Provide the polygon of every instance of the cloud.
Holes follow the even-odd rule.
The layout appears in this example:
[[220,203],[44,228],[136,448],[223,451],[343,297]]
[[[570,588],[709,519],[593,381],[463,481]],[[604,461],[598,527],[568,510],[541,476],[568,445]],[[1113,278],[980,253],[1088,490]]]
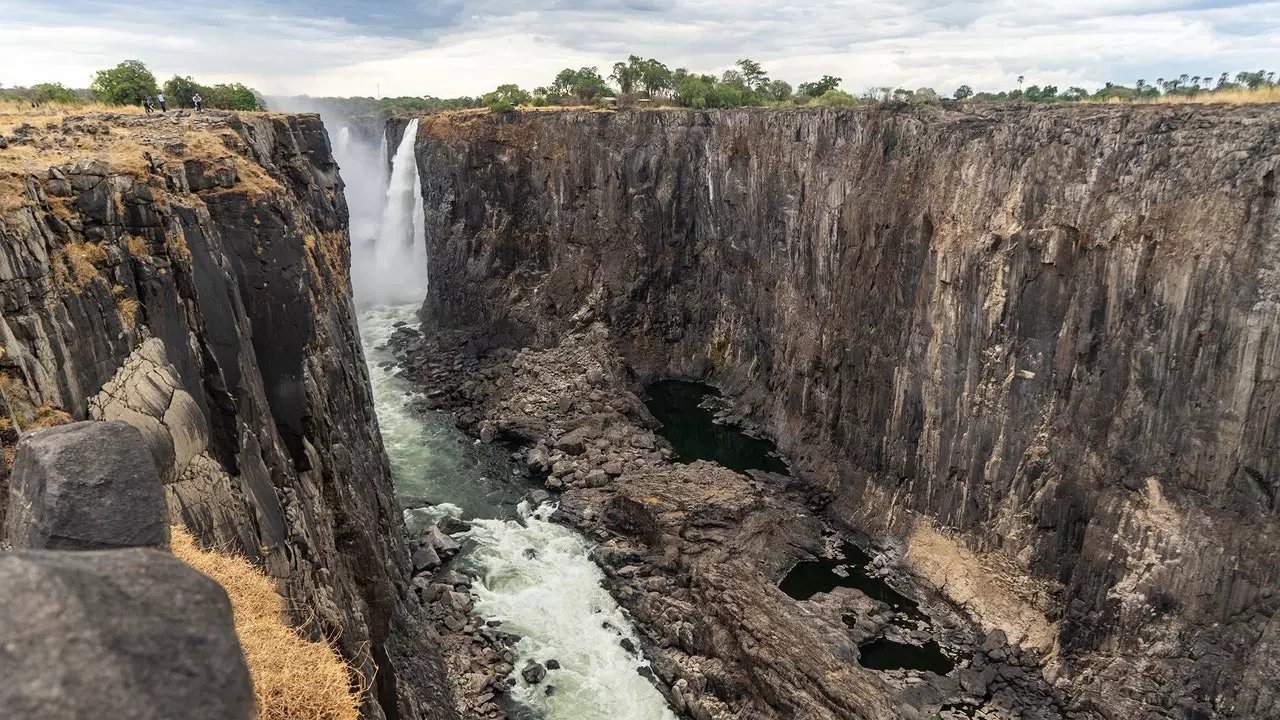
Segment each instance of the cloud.
[[528,86],[546,84],[560,67],[594,65],[605,68],[633,53],[700,71],[721,71],[743,56],[758,60],[775,76],[795,83],[829,73],[843,78],[845,88],[856,91],[872,86],[935,87],[946,93],[963,82],[982,90],[1009,87],[1022,74],[1032,83],[1095,87],[1105,82],[1263,68],[1280,56],[1280,0],[1245,2],[1216,0],[667,0],[228,0],[206,5],[155,0],[66,0],[57,4],[20,0],[0,0],[0,17],[5,17],[5,41],[0,46],[0,83],[23,84],[53,80],[84,87],[96,70],[129,58],[143,59],[161,78],[186,73],[209,82],[243,81],[269,93],[455,95],[480,93],[506,81]]

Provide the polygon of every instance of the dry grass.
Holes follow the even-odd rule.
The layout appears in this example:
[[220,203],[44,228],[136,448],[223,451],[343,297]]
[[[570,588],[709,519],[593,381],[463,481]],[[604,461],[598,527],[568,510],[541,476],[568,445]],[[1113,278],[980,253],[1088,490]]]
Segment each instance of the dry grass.
[[36,409],[34,418],[26,425],[25,430],[53,427],[73,422],[73,418],[64,410],[49,403],[45,403]]
[[1216,91],[1201,93],[1193,96],[1177,95],[1166,95],[1138,100],[1125,100],[1118,97],[1100,101],[1092,100],[1081,101],[1082,104],[1220,104],[1236,105],[1280,103],[1280,86],[1267,88]]
[[123,321],[128,328],[132,329],[136,327],[137,315],[140,308],[140,303],[137,299],[131,298],[126,296],[124,287],[120,285],[114,285],[112,290],[116,300],[117,309]]
[[359,697],[352,689],[349,668],[331,646],[303,639],[284,622],[284,599],[276,592],[274,583],[243,558],[230,554],[200,549],[184,528],[173,527],[172,548],[175,555],[194,568],[218,582],[227,592],[232,602],[236,629],[254,682],[260,720],[354,720],[358,719]]
[[84,288],[100,275],[96,266],[107,259],[107,253],[104,247],[99,243],[79,242],[72,242],[65,247],[66,255],[77,287]]
[[144,260],[150,259],[151,256],[145,239],[136,235],[128,234],[125,239],[126,246],[131,256],[137,259]]

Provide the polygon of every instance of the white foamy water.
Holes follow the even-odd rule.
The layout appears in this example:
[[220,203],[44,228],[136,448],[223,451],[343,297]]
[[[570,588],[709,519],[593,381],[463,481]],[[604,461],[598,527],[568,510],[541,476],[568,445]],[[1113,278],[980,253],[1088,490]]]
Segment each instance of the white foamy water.
[[[626,651],[620,643],[624,637],[639,645],[630,621],[603,586],[604,575],[589,557],[593,545],[576,532],[543,519],[554,509],[546,505],[532,512],[522,503],[520,520],[477,520],[468,536],[475,544],[463,561],[480,576],[472,591],[479,614],[502,621],[504,630],[523,636],[517,648],[514,696],[549,720],[676,720],[659,693],[636,669],[649,663]],[[550,670],[541,685],[526,685],[519,676],[528,659],[544,663],[556,659],[562,668]],[[546,686],[554,686],[554,693],[547,695]]]
[[[504,629],[522,636],[517,651],[514,698],[542,720],[676,720],[658,691],[636,670],[647,663],[618,644],[624,636],[636,642],[634,629],[623,611],[603,587],[603,574],[589,557],[594,544],[573,531],[545,520],[549,506],[533,512],[517,504],[526,487],[512,475],[513,465],[500,449],[477,443],[459,431],[448,416],[413,409],[413,388],[395,373],[394,358],[385,345],[400,324],[417,327],[416,312],[426,292],[427,275],[422,196],[413,148],[417,120],[409,125],[389,169],[386,164],[387,137],[377,151],[348,131],[340,131],[334,149],[347,182],[353,241],[353,279],[360,308],[359,322],[381,431],[399,496],[407,507],[406,518],[411,527],[424,527],[451,515],[472,521],[459,561],[480,578],[473,589],[478,612],[486,618],[502,620]],[[529,659],[541,662],[556,659],[562,664],[539,685],[527,686],[518,674]]]

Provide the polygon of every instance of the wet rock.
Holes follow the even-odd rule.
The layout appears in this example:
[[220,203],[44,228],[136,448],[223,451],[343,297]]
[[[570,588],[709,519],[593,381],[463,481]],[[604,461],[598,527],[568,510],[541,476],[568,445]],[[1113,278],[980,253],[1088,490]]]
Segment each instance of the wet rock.
[[525,682],[529,684],[537,684],[543,681],[547,674],[547,669],[542,665],[538,663],[531,663],[521,670],[521,675]]
[[426,532],[423,539],[426,545],[432,548],[441,560],[446,560],[452,558],[459,552],[460,547],[455,541],[436,526],[432,526]]
[[534,489],[525,494],[525,500],[533,507],[537,507],[552,500],[549,492],[541,489]]
[[619,645],[625,650],[629,653],[635,654],[637,651],[636,647],[633,641],[629,638],[624,638],[620,639]]
[[442,560],[431,545],[423,545],[413,552],[412,557],[413,568],[415,572],[431,571],[440,567]]
[[560,669],[561,665],[559,661],[555,659],[550,659],[546,661],[545,666],[547,670],[553,670]]

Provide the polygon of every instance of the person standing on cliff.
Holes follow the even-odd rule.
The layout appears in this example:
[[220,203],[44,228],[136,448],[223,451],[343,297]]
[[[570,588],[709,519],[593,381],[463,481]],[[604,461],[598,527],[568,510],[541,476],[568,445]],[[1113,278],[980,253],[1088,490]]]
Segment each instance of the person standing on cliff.
[[142,100],[142,105],[146,114],[152,114],[152,100],[150,96],[146,95]]
[[167,112],[166,101],[165,97],[163,92],[159,92],[157,96],[157,102],[159,106],[161,112]]
[[202,110],[203,99],[200,94],[196,91],[191,98],[193,106],[196,112],[198,112]]

